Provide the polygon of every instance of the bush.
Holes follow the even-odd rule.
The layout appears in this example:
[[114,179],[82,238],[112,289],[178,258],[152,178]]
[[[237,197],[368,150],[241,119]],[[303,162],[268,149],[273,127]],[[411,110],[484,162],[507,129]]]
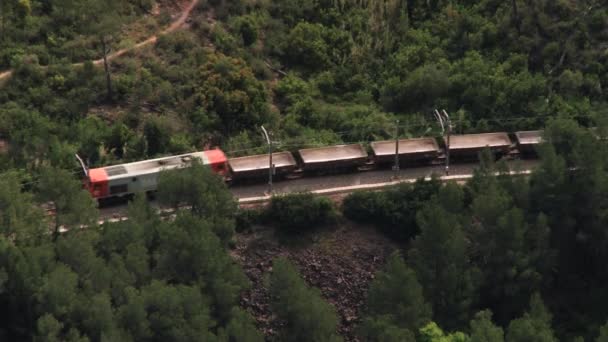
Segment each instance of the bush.
[[239,33],[243,41],[244,46],[250,46],[257,41],[258,37],[258,29],[256,24],[253,19],[249,16],[244,16],[239,18],[236,25]]
[[352,193],[344,199],[342,209],[345,216],[354,221],[373,224],[389,237],[401,241],[405,241],[417,235],[419,230],[416,220],[416,214],[423,204],[438,192],[441,185],[438,179],[427,181],[420,179],[413,186],[409,184],[402,184],[384,191],[373,192],[365,191]]
[[267,213],[269,219],[276,223],[277,227],[282,231],[289,233],[294,233],[306,231],[328,223],[335,217],[335,209],[333,204],[327,197],[316,197],[310,193],[300,193],[298,194],[293,194],[277,196],[273,197]]
[[251,209],[241,209],[239,208],[236,213],[235,218],[235,231],[238,233],[249,232],[254,224],[261,222],[265,213],[261,210]]

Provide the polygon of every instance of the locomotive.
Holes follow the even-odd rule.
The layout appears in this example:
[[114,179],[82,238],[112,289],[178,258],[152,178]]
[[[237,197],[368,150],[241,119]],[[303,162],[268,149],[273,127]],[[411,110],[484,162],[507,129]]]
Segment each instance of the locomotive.
[[[369,144],[370,154],[363,144],[350,144],[301,149],[295,152],[272,152],[273,174],[280,178],[291,178],[309,174],[355,170],[361,171],[392,164],[397,150],[400,163],[415,165],[441,163],[449,147],[441,140],[429,137],[409,139],[399,139],[397,147],[395,140],[375,141]],[[252,181],[262,179],[268,175],[270,167],[268,154],[229,158],[219,149],[209,150],[110,166],[86,170],[85,186],[94,198],[99,200],[114,197],[121,197],[140,192],[150,193],[156,191],[160,171],[186,167],[195,157],[229,182]],[[522,156],[534,156],[535,146],[541,142],[542,131],[522,131],[511,134],[504,132],[456,135],[450,135],[449,152],[455,161],[476,159],[482,149],[489,148],[496,158],[507,155]]]
[[163,170],[169,170],[187,166],[193,159],[198,158],[205,165],[209,165],[213,171],[221,175],[226,174],[226,156],[220,149],[204,151],[165,157],[134,162],[105,167],[89,169],[85,169],[86,177],[85,182],[85,186],[94,198],[99,200],[114,197],[121,197],[139,192],[149,193],[156,191],[158,178],[159,173]]

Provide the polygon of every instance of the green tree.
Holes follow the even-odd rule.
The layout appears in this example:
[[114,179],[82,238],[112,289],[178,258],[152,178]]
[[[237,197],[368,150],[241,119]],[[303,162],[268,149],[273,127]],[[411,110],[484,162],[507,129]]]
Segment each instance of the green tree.
[[48,117],[41,115],[38,111],[26,108],[14,102],[9,102],[0,108],[0,117],[2,120],[2,131],[6,131],[8,137],[11,143],[9,152],[11,156],[18,164],[26,166],[29,169],[36,169],[41,162],[45,160],[49,149],[48,144],[54,134],[55,124]]
[[[462,192],[457,184],[449,184],[439,192],[438,197],[444,197],[454,211],[450,212],[442,207],[437,200],[432,200],[418,213],[417,218],[421,233],[413,242],[408,257],[424,289],[425,297],[429,299],[433,307],[434,319],[447,328],[452,329],[460,327],[469,320],[470,310],[475,301],[476,287],[478,283],[478,270],[472,267],[469,259],[467,239],[460,225],[460,219],[456,212],[462,211]],[[460,196],[460,205],[457,201]]]
[[241,309],[239,308],[233,308],[231,315],[231,319],[226,328],[225,334],[230,341],[247,342],[260,342],[264,341],[263,335],[256,329],[255,322],[251,316]]
[[88,192],[82,188],[81,184],[73,178],[72,174],[65,170],[49,167],[47,167],[42,170],[38,185],[39,197],[42,202],[49,202],[54,213],[53,232],[55,238],[58,237],[60,227],[64,225],[68,227],[72,227],[80,225],[94,225],[98,215],[95,202]]
[[102,120],[95,116],[90,116],[78,122],[77,129],[78,138],[77,138],[80,143],[79,153],[82,153],[82,157],[86,159],[89,165],[95,165],[100,161],[101,155],[101,151],[103,144],[110,132],[109,128]]
[[178,340],[183,341],[214,340],[214,336],[210,329],[214,323],[211,316],[209,302],[197,287],[182,285],[171,285],[158,281],[152,281],[152,283],[142,289],[142,296],[149,322],[149,326],[155,339],[162,340]]
[[360,335],[378,340],[381,336],[373,336],[373,332],[382,333],[377,326],[384,326],[393,327],[389,329],[400,336],[409,336],[405,330],[413,332],[431,320],[432,307],[424,301],[423,290],[416,277],[415,272],[407,266],[400,255],[396,252],[391,255],[382,271],[378,273],[371,284],[368,293],[367,304]]
[[469,337],[461,332],[456,332],[446,335],[440,327],[434,322],[430,322],[419,330],[419,337],[417,341],[422,342],[469,342]]
[[602,326],[601,326],[599,331],[599,335],[595,340],[595,342],[607,342],[608,340],[608,323],[607,323]]
[[250,16],[245,16],[240,18],[237,22],[237,27],[242,39],[245,46],[250,46],[256,42],[258,38],[258,30],[257,26],[255,22]]
[[318,70],[328,66],[330,62],[329,50],[330,48],[324,38],[327,28],[321,24],[316,23],[300,22],[290,31],[287,42],[286,52],[289,59],[294,65],[303,65],[313,70]]
[[43,216],[41,210],[36,207],[34,203],[32,194],[22,191],[22,177],[17,171],[9,171],[4,173],[0,173],[0,222],[1,232],[4,237],[11,238],[18,244],[25,243],[35,243],[44,239],[44,235],[47,231],[41,222]]
[[156,276],[169,282],[191,285],[198,284],[209,293],[214,307],[216,316],[225,319],[229,316],[232,308],[238,303],[239,295],[248,285],[247,279],[238,266],[226,253],[219,238],[211,231],[212,224],[205,219],[198,218],[189,213],[179,213],[173,225],[161,225],[158,232],[159,246],[155,253],[156,271]]
[[216,127],[226,133],[234,133],[264,123],[268,118],[269,111],[267,94],[263,84],[255,78],[251,70],[242,59],[233,58],[218,54],[209,55],[207,62],[200,68],[199,75],[200,82],[196,88],[196,97],[199,103],[206,112],[218,117],[221,121],[221,127]]
[[171,133],[168,127],[164,123],[157,119],[158,120],[148,120],[144,125],[144,135],[146,142],[147,147],[146,151],[148,156],[154,156],[167,150],[169,144]]
[[113,93],[111,71],[109,56],[111,50],[111,46],[115,37],[124,21],[122,14],[125,4],[125,0],[87,0],[80,4],[80,9],[84,15],[82,24],[87,25],[92,35],[96,36],[98,40],[103,62],[106,80],[106,92],[107,99],[112,99]]
[[480,173],[475,176],[478,180],[473,181],[473,200],[471,204],[472,218],[467,232],[472,244],[472,259],[482,272],[483,278],[481,289],[481,297],[488,303],[493,303],[490,307],[497,316],[499,322],[505,321],[524,308],[527,298],[540,287],[544,272],[549,272],[553,264],[553,255],[547,244],[550,232],[542,218],[534,224],[527,223],[524,211],[514,206],[511,198],[501,186],[495,176]]
[[227,189],[225,184],[221,177],[212,172],[209,166],[203,165],[199,160],[194,160],[187,168],[177,169],[161,172],[158,182],[158,197],[163,204],[167,204],[176,209],[182,206],[190,206],[193,214],[206,220],[211,226],[213,232],[221,239],[222,243],[227,244],[234,234],[236,204],[232,195]]
[[551,315],[544,305],[538,292],[531,297],[530,304],[530,309],[523,316],[512,321],[509,325],[506,336],[506,342],[512,342],[528,341],[537,342],[548,342],[557,341],[551,327]]
[[56,319],[52,314],[47,313],[38,319],[37,324],[37,336],[33,339],[41,341],[57,342],[61,341],[60,334],[63,324]]
[[149,339],[152,335],[152,331],[150,326],[150,322],[147,317],[148,313],[145,300],[141,293],[141,291],[131,287],[125,288],[126,298],[125,302],[120,307],[117,312],[118,323],[124,330],[129,331],[134,340],[140,340]]
[[489,341],[496,342],[504,342],[504,332],[502,328],[493,324],[492,319],[492,314],[490,310],[485,310],[477,313],[474,318],[470,323],[470,327],[471,333],[470,338],[470,342],[485,342]]
[[74,307],[77,297],[78,275],[71,270],[64,264],[60,264],[44,276],[40,288],[36,290],[37,296],[37,300],[43,312],[47,312],[52,314],[61,320],[67,320]]
[[414,342],[416,341],[414,333],[407,329],[399,327],[392,322],[392,319],[387,316],[380,316],[378,317],[365,317],[360,324],[358,331],[360,338],[366,341],[383,342]]
[[281,340],[288,341],[342,341],[336,331],[338,319],[333,308],[323,300],[318,290],[308,287],[298,274],[294,266],[287,259],[276,259],[273,263],[273,270],[270,276],[270,285],[271,307],[277,318],[285,324],[281,332]]

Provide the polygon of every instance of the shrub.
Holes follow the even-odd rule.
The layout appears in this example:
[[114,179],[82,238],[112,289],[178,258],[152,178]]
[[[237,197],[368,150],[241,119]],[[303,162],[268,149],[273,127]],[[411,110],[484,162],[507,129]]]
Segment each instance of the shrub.
[[274,222],[280,230],[289,233],[294,233],[306,231],[328,223],[335,217],[335,209],[333,204],[327,197],[316,197],[310,193],[299,193],[295,194],[283,195],[273,197],[271,203],[268,208],[268,218]]
[[373,192],[365,191],[352,193],[344,199],[342,209],[345,216],[354,221],[373,224],[389,237],[401,241],[407,240],[418,234],[419,230],[416,220],[416,214],[423,204],[439,191],[441,184],[437,179],[427,181],[420,179],[413,186],[409,184],[402,184],[384,191]]
[[239,18],[237,22],[238,31],[243,41],[244,46],[250,46],[257,41],[258,37],[258,29],[256,24],[250,16],[244,16]]
[[241,209],[239,208],[236,213],[235,218],[235,232],[241,233],[250,231],[253,225],[261,222],[265,213],[261,210],[255,209]]

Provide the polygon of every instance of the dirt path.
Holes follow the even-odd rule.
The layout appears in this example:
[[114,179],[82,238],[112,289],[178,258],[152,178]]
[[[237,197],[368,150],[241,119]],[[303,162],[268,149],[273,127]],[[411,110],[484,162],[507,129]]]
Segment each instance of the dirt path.
[[[131,47],[119,50],[107,56],[109,61],[113,59],[121,56],[130,51],[155,43],[157,40],[159,35],[170,33],[178,29],[185,23],[191,12],[198,3],[199,0],[192,0],[186,8],[184,8],[181,14],[178,19],[173,22],[169,27],[139,43],[138,43]],[[12,69],[0,73],[0,81],[8,80],[12,75],[13,71]],[[103,64],[103,58],[92,61],[94,65],[98,65]],[[85,63],[81,62],[79,63],[74,63],[73,66],[80,66]]]

